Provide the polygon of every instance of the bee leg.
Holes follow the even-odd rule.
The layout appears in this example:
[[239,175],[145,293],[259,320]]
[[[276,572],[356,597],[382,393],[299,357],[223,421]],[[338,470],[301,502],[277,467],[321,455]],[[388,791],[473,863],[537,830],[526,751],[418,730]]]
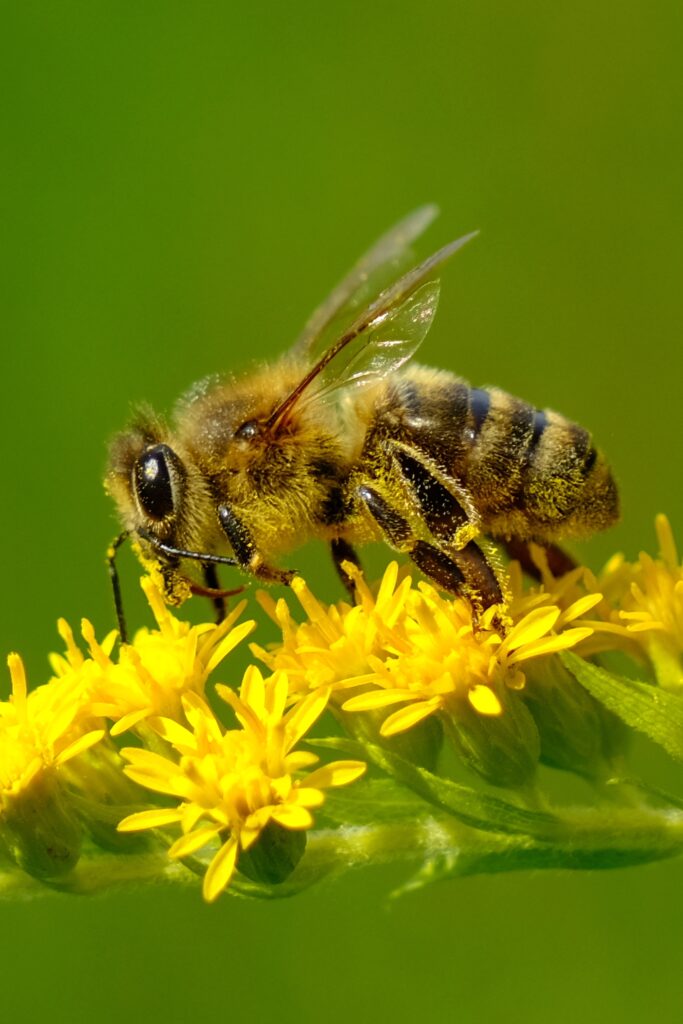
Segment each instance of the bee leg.
[[435,540],[445,544],[452,544],[459,530],[470,522],[469,516],[453,493],[440,482],[420,459],[404,448],[392,445],[391,449],[392,459],[412,497],[419,507],[421,516]]
[[364,485],[358,488],[357,494],[392,546],[401,551],[405,551],[423,573],[433,580],[438,586],[455,595],[476,595],[477,602],[484,608],[502,602],[503,598],[499,583],[483,552],[472,540],[462,550],[446,552],[440,548],[416,537],[408,521],[389,505],[386,501],[374,488]]
[[[217,569],[214,564],[205,564],[203,567],[203,574],[205,586],[211,590],[220,590],[220,582],[218,576]],[[215,612],[215,620],[218,625],[225,619],[226,613],[226,600],[224,595],[221,593],[213,596],[212,601]]]
[[122,644],[128,643],[128,637],[119,576],[116,559],[119,548],[129,536],[128,530],[114,538],[107,551],[107,566],[113,593],[115,611],[120,640]]
[[[530,549],[530,542],[515,537],[503,539],[499,541],[510,558],[519,562],[524,573],[533,579],[540,581],[541,575],[540,570],[533,560]],[[538,543],[544,548],[550,572],[556,579],[578,567],[576,561],[566,552],[558,546],[553,544],[547,545]]]
[[[434,476],[420,459],[403,447],[392,448],[392,456],[404,482],[419,509],[420,516],[439,546],[438,550],[455,564],[467,583],[463,589],[475,592],[484,608],[503,601],[503,596],[497,576],[480,547],[472,539],[459,549],[453,545],[458,532],[470,522],[469,516],[454,494]],[[437,575],[423,568],[426,574],[437,580]]]
[[334,538],[331,542],[331,553],[335,567],[340,578],[351,599],[355,601],[356,590],[353,578],[347,573],[343,567],[343,562],[349,562],[360,568],[360,560],[355,550],[347,541],[342,538]]
[[257,550],[249,531],[228,505],[220,505],[217,510],[219,522],[230,544],[238,565],[246,572],[266,582],[289,585],[296,573],[290,570],[282,570],[265,564],[261,555]]

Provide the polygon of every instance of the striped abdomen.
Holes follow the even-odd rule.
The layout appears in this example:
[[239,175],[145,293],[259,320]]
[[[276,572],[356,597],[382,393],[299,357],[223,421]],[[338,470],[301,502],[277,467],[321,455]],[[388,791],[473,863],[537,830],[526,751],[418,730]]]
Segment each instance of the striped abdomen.
[[595,532],[613,523],[618,517],[618,495],[612,475],[601,453],[593,446],[590,432],[551,410],[539,410],[497,388],[473,388],[460,378],[415,367],[395,389],[402,408],[402,427],[416,444],[464,486],[481,518],[484,531],[493,535],[551,540]]

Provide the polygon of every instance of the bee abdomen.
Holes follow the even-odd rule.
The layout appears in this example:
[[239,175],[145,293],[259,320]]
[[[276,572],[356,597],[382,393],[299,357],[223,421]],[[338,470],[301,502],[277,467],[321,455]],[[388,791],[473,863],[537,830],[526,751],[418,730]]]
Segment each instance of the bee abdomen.
[[464,470],[468,490],[474,495],[484,518],[496,529],[496,523],[503,524],[500,532],[537,536],[570,535],[593,531],[614,522],[619,514],[616,487],[604,459],[593,445],[589,431],[550,410],[540,410],[496,388],[487,389],[471,388],[469,394],[469,411],[465,431],[468,442]]
[[497,388],[470,388],[468,392],[468,413],[463,425],[464,449],[464,463],[462,470],[468,489],[476,495],[480,508],[495,512],[514,506],[523,487],[526,473],[535,456],[535,452],[545,429],[545,422],[540,418],[536,419],[537,409]]
[[553,412],[545,411],[536,415],[544,417],[544,426],[530,451],[530,455],[519,497],[520,506],[525,509],[530,521],[538,526],[540,535],[546,527],[568,536],[592,532],[606,527],[616,521],[619,512],[617,488],[608,465],[603,456],[594,445],[590,433],[582,427]]

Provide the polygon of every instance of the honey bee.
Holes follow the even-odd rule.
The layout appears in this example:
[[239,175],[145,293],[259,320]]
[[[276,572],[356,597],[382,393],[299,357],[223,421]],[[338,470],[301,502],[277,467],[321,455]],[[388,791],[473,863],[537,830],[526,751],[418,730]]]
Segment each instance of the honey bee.
[[327,541],[343,583],[353,589],[344,562],[358,563],[354,546],[378,539],[408,556],[424,575],[449,594],[466,594],[479,610],[503,601],[504,575],[492,550],[491,538],[530,566],[529,541],[546,546],[560,571],[572,564],[556,542],[604,529],[618,518],[618,493],[609,468],[588,431],[549,409],[541,410],[495,387],[476,388],[452,373],[408,362],[426,337],[438,308],[440,266],[474,236],[461,237],[408,271],[411,246],[437,214],[434,206],[415,211],[378,240],[312,315],[295,345],[279,359],[243,375],[201,381],[179,402],[171,424],[145,408],[111,446],[106,486],[118,506],[124,529],[109,553],[121,633],[126,636],[113,554],[128,535],[136,541],[140,556],[160,566],[167,601],[178,604],[190,591],[212,596],[220,614],[226,592],[219,588],[216,566],[228,563],[265,582],[289,583],[294,572],[277,566],[280,557],[313,537]]

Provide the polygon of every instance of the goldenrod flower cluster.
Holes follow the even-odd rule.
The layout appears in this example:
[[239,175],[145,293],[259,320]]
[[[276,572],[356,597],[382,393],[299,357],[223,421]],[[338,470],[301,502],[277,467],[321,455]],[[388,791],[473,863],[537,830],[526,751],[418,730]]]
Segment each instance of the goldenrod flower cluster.
[[[75,889],[92,863],[101,888],[112,858],[149,877],[173,870],[202,875],[204,897],[211,902],[229,888],[263,895],[369,859],[368,847],[359,848],[360,835],[376,854],[425,822],[440,822],[442,844],[479,849],[484,836],[513,864],[514,841],[549,843],[548,822],[562,819],[543,791],[541,764],[572,771],[593,783],[597,801],[604,799],[605,783],[622,772],[625,727],[641,728],[677,757],[677,708],[683,685],[683,571],[668,521],[658,517],[659,558],[642,554],[634,564],[615,556],[597,578],[583,567],[554,579],[540,548],[533,551],[541,582],[527,586],[516,563],[510,566],[507,604],[480,612],[466,599],[447,597],[390,563],[376,589],[351,565],[357,600],[324,605],[300,578],[291,585],[300,613],[290,598],[257,597],[281,634],[277,642],[250,645],[254,658],[238,686],[228,657],[256,628],[241,601],[221,624],[192,626],[167,609],[152,578],[141,581],[157,624],[118,648],[115,632],[99,640],[87,619],[81,624],[82,648],[65,622],[58,623],[66,652],[51,657],[52,678],[29,692],[20,656],[8,656],[12,693],[0,706],[0,853],[7,877],[22,874],[49,885]],[[632,681],[609,673],[602,662],[610,650],[630,658]],[[659,819],[651,858],[679,849]],[[453,777],[453,753],[470,776],[467,787]],[[342,760],[322,760],[311,746],[350,754]],[[666,714],[666,722],[651,715],[653,693]],[[621,843],[628,832],[621,820],[612,841]],[[642,846],[643,818],[633,825]],[[412,856],[424,844],[413,834]],[[331,792],[349,786],[342,801]]]

